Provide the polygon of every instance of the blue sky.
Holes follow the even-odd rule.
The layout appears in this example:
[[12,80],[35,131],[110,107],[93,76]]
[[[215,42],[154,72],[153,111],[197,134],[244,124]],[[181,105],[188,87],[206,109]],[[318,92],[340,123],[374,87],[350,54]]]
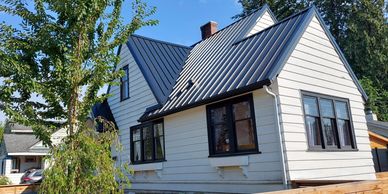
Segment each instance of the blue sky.
[[[210,21],[216,21],[218,24],[218,28],[220,29],[228,25],[234,21],[231,17],[241,12],[242,8],[237,2],[237,0],[156,0],[152,1],[148,0],[147,2],[149,6],[155,6],[157,9],[157,13],[150,18],[159,20],[159,24],[157,26],[145,27],[134,33],[137,34],[157,39],[190,46],[201,39],[200,26]],[[20,23],[20,19],[0,14],[0,22],[5,21],[9,24],[16,24]],[[124,9],[130,10],[127,12],[123,10],[123,16],[125,20],[129,21],[131,10],[130,1],[126,1]],[[0,110],[0,122],[5,120],[5,116]]]

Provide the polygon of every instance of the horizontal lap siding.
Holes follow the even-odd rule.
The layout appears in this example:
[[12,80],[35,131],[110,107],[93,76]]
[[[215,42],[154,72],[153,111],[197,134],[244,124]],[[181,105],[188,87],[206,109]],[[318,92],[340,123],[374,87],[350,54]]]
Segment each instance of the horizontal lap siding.
[[263,15],[263,16],[259,18],[257,23],[256,24],[248,34],[247,36],[250,36],[254,34],[259,32],[260,31],[273,25],[274,23],[273,19],[272,18],[268,12],[267,10]]
[[[318,21],[316,17],[312,21],[300,40],[277,79],[281,113],[282,113],[281,122],[284,130],[285,146],[287,153],[288,165],[290,176],[292,180],[303,179],[375,179],[374,171],[367,130],[364,111],[364,102],[360,93],[335,50]],[[306,132],[304,121],[301,96],[300,90],[315,92],[349,99],[350,103],[357,144],[359,151],[351,152],[307,152],[308,146]]]
[[[133,185],[133,189],[140,188],[144,188],[140,185],[147,185],[147,189],[153,188],[157,189],[168,190],[167,188],[175,190],[188,191],[229,192],[254,192],[278,189],[282,189],[281,180],[281,170],[278,137],[274,126],[273,103],[273,99],[262,91],[255,91],[253,95],[257,129],[259,149],[262,153],[249,155],[248,177],[244,177],[240,169],[235,167],[231,167],[224,170],[224,177],[219,176],[216,168],[210,165],[208,146],[208,135],[206,117],[206,106],[201,106],[164,117],[165,134],[166,162],[163,162],[163,167],[160,178],[154,173],[150,173],[146,174],[142,172],[136,172],[135,179],[132,180]],[[231,190],[225,185],[231,185],[237,189]],[[202,190],[196,190],[200,184]],[[229,159],[225,156],[225,160]]]
[[151,106],[157,104],[156,100],[153,95],[151,90],[148,85],[139,68],[129,50],[127,46],[124,44],[121,49],[120,56],[121,60],[117,67],[117,71],[118,70],[128,64],[129,78],[129,82],[130,98],[120,102],[120,86],[111,86],[110,91],[111,97],[109,97],[108,102],[112,111],[112,113],[118,126],[120,135],[120,139],[123,149],[118,155],[118,159],[123,163],[129,161],[130,157],[130,134],[129,128],[139,123],[137,121],[144,112],[146,108]]

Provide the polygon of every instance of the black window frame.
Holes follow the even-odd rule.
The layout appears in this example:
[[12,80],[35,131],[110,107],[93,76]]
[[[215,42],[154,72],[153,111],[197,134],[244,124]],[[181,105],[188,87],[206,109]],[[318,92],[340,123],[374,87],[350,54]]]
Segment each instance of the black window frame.
[[[153,163],[162,162],[166,161],[165,157],[166,153],[165,144],[165,135],[164,122],[163,118],[158,120],[152,121],[144,123],[134,126],[130,127],[130,159],[132,164],[142,164]],[[145,127],[150,127],[152,131],[152,160],[145,160],[144,157],[144,145],[143,132],[142,128],[144,128]],[[163,136],[163,157],[158,159],[156,159],[155,139],[155,131],[154,125],[158,125],[156,124],[162,124],[163,135],[160,135],[157,137],[159,138]],[[140,148],[141,155],[141,159],[138,161],[134,161],[134,146],[133,135],[133,131],[139,129],[140,129],[140,142],[141,150]]]
[[[124,81],[122,76],[120,79],[120,101],[123,101],[130,98],[130,93],[129,89],[130,91],[129,82],[129,69],[127,64],[126,66],[122,67],[122,69],[125,73],[125,75],[127,79],[125,80]],[[124,91],[123,90],[124,84],[122,83],[126,82],[127,84],[127,93],[128,93],[126,97],[124,97],[124,93],[123,93]]]
[[[305,91],[301,90],[301,100],[303,112],[304,122],[306,132],[307,136],[306,135],[308,146],[308,151],[358,151],[355,133],[349,99],[330,95],[322,94],[314,92]],[[319,115],[318,120],[318,125],[321,138],[321,146],[317,145],[315,146],[311,145],[309,137],[309,131],[307,127],[307,119],[305,118],[309,116],[305,111],[304,97],[311,97],[316,98],[316,101]],[[334,133],[336,136],[336,142],[337,146],[333,146],[327,145],[326,137],[323,132],[324,127],[323,126],[323,119],[328,117],[323,116],[321,110],[320,99],[331,100],[333,106],[335,125]],[[341,102],[346,103],[347,112],[349,117],[348,119],[350,130],[350,136],[351,146],[342,146],[340,140],[340,136],[338,130],[339,129],[338,120],[344,120],[338,117],[336,107],[336,102]]]
[[[208,141],[209,157],[222,157],[242,155],[256,154],[260,154],[258,142],[256,123],[254,107],[253,98],[252,94],[242,96],[223,101],[208,105],[207,104],[206,111],[207,121],[208,137]],[[254,136],[255,149],[250,150],[238,151],[237,138],[236,132],[235,121],[233,114],[233,105],[244,101],[248,101],[250,108],[251,117]],[[215,143],[213,142],[214,136],[212,129],[211,114],[210,110],[221,107],[226,107],[226,114],[227,116],[226,123],[230,129],[229,134],[231,143],[230,144],[230,152],[216,153],[215,148]]]

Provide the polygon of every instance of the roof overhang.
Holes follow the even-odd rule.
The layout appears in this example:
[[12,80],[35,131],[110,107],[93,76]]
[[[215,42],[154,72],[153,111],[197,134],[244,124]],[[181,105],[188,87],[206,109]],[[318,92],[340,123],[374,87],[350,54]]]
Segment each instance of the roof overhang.
[[50,154],[46,153],[32,152],[31,152],[17,152],[13,153],[9,153],[6,155],[13,156],[45,156]]

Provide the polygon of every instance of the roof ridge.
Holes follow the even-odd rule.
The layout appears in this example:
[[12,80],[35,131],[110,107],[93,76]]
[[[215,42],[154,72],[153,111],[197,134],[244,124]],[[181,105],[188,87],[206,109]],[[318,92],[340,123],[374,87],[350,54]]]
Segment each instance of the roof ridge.
[[254,37],[260,34],[277,26],[285,22],[302,14],[309,10],[314,8],[314,6],[310,6],[306,8],[297,13],[293,14],[270,26],[256,33],[251,35],[251,36],[246,37],[235,42],[233,45],[235,45],[246,40]]
[[224,30],[241,21],[244,19],[245,19],[250,16],[257,13],[257,12],[262,11],[263,8],[268,8],[270,10],[267,4],[264,4],[264,5],[258,8],[254,11],[247,15],[229,24],[223,28],[219,30],[210,36],[205,39],[202,39],[190,46],[193,47],[203,41],[215,35]]
[[191,51],[192,47],[184,45],[179,44],[166,41],[161,40],[148,37],[146,37],[141,35],[135,34],[130,35],[138,38],[140,38],[145,39],[150,41],[159,42],[157,43],[165,44],[178,47],[184,48],[186,49],[190,49]]

